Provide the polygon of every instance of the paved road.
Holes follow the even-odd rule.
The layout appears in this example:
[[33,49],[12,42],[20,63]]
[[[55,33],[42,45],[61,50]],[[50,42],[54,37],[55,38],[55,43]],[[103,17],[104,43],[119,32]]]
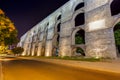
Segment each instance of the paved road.
[[4,61],[2,60],[0,60],[0,78],[1,76],[0,80],[120,80],[120,74],[111,73],[95,71],[86,69],[75,68],[66,66],[60,65],[39,61],[30,60],[20,59],[16,59],[8,60],[4,59]]

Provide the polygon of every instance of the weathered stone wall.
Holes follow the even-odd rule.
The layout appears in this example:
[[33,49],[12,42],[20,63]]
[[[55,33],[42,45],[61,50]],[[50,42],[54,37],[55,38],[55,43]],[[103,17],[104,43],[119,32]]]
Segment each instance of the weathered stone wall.
[[[110,11],[110,7],[109,0],[86,0],[86,7],[85,9],[86,13],[85,11],[86,24],[85,28],[86,34],[86,52],[87,56],[94,57],[109,57],[116,58],[116,51],[114,38],[113,29],[111,27],[113,26],[111,26],[113,21],[111,15]],[[101,1],[103,2],[100,2]],[[93,5],[95,6],[92,6]]]
[[[101,57],[105,57],[116,58],[116,52],[114,36],[113,31],[113,25],[119,16],[116,17],[112,16],[111,17],[110,6],[112,0],[70,0],[65,4],[54,12],[27,32],[21,38],[19,45],[20,46],[24,48],[24,51],[22,55],[37,56],[51,56],[56,55],[56,52],[58,52],[58,55],[61,56],[72,56],[72,46],[76,45],[75,44],[75,33],[81,29],[85,31],[85,52],[86,56],[90,57],[94,57],[98,58]],[[85,24],[79,25],[80,26],[75,26],[75,19],[80,13],[84,13],[85,15]],[[74,9],[81,3],[83,3],[83,1],[85,5],[77,10]]]

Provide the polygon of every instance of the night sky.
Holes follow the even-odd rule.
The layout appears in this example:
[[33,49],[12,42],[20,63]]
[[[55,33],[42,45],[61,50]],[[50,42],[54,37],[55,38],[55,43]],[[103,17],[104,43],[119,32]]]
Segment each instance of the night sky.
[[18,37],[22,36],[22,35],[35,25],[39,22],[43,20],[46,17],[57,9],[68,1],[70,0],[0,0],[0,7],[12,21],[12,23],[13,21],[15,25],[18,30],[19,34]]
[[[39,22],[43,20],[46,17],[57,9],[68,1],[70,0],[0,0],[0,7],[12,21],[12,23],[13,21],[15,25],[18,30],[19,34],[18,37],[22,36],[22,35],[35,25]],[[119,11],[120,13],[120,0],[114,0],[114,4],[113,2],[112,7],[113,5],[112,9],[112,13],[113,15],[118,13]]]

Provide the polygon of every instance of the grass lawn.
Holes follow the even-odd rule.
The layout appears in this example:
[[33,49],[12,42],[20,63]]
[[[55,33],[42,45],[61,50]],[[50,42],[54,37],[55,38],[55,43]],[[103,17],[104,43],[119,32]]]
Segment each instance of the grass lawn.
[[[69,56],[61,57],[52,57],[54,56],[51,57],[39,56],[40,57],[36,56],[32,58],[36,58],[47,59],[56,59],[67,60],[80,61],[85,61],[94,62],[103,61],[103,59],[90,58],[82,57],[67,57]],[[28,55],[28,57],[29,57],[29,56]]]

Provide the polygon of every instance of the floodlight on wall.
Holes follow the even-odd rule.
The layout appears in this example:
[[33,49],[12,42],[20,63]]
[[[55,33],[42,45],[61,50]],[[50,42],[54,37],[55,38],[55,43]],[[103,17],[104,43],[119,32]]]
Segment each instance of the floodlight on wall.
[[105,19],[101,19],[103,20],[99,20],[92,22],[89,23],[88,26],[89,31],[93,31],[97,30],[104,29],[106,28],[105,23]]
[[47,53],[46,51],[45,55],[47,57],[51,56],[50,55],[49,51],[47,49]]
[[20,55],[24,56],[27,54],[24,53]]

